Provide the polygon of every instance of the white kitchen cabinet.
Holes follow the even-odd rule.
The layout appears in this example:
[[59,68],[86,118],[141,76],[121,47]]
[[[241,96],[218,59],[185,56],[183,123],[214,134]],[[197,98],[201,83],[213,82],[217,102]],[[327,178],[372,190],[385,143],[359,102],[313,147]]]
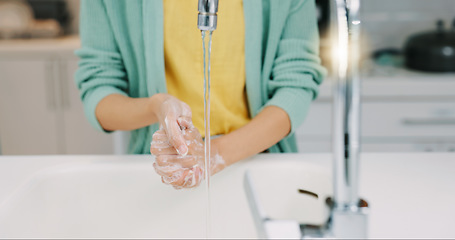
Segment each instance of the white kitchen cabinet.
[[[422,79],[409,81],[397,79],[388,81],[367,79],[363,81],[362,103],[361,116],[361,129],[362,151],[369,152],[423,152],[428,151],[451,152],[455,151],[455,77],[450,79],[447,75],[443,75],[444,79],[438,80],[433,77],[426,81]],[[332,132],[332,104],[330,94],[330,82],[328,81],[321,88],[321,97],[312,104],[308,115],[304,123],[296,132],[300,152],[330,152],[332,144],[331,140]]]
[[[362,119],[362,136],[367,137],[393,137],[397,138],[410,137],[419,137],[423,138],[434,137],[455,137],[455,102],[444,102],[440,101],[430,102],[419,102],[363,102],[361,111]],[[332,111],[332,107],[331,103],[321,103],[315,102],[311,107],[310,111],[305,123],[299,131],[301,135],[317,137],[324,136],[331,136]]]
[[30,42],[11,43],[0,45],[0,153],[6,155],[64,154],[114,154],[112,135],[96,131],[88,122],[85,117],[81,100],[79,96],[79,92],[74,83],[74,74],[77,69],[77,59],[73,53],[77,46],[78,41],[71,39],[65,41],[51,40],[38,40]]
[[62,87],[63,95],[63,121],[65,133],[64,138],[67,154],[114,154],[113,143],[113,135],[108,134],[96,131],[89,123],[84,114],[83,106],[80,97],[79,92],[73,80],[74,78],[74,74],[78,67],[78,61],[73,59],[61,63],[61,69],[66,69],[63,74],[66,78]]
[[0,139],[2,150],[2,154],[54,154],[63,153],[59,150],[58,131],[59,119],[56,113],[55,96],[54,97],[55,86],[52,82],[51,71],[51,62],[47,60],[22,60],[18,61],[0,61]]

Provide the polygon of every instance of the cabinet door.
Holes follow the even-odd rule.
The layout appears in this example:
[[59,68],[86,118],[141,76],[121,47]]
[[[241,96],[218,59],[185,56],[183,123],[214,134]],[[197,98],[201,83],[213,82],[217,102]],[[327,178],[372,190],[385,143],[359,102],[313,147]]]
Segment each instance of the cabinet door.
[[62,105],[63,113],[65,152],[68,154],[113,154],[113,141],[112,134],[108,134],[97,131],[90,125],[84,114],[83,106],[80,97],[79,92],[74,82],[74,74],[79,66],[76,59],[58,62],[61,76],[59,83],[62,90]]
[[53,71],[51,62],[43,60],[10,60],[6,61],[0,61],[0,139],[2,154],[7,155],[51,154],[55,154],[59,153],[56,127],[58,123],[55,112],[57,107],[55,96],[55,91],[53,82]]
[[[384,152],[411,151],[455,151],[455,103],[452,101],[425,101],[427,102],[412,101],[390,102],[384,101],[382,102],[364,102],[362,105],[362,116],[361,120],[362,132],[362,151],[380,151]],[[315,102],[311,107],[307,118],[304,123],[296,132],[298,142],[299,150],[303,152],[326,152],[331,151],[332,107],[330,102]]]

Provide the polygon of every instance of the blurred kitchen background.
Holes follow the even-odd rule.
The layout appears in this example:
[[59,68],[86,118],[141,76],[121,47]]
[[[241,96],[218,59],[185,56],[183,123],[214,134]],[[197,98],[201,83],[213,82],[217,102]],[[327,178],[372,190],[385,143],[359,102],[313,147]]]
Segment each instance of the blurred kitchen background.
[[[455,151],[455,0],[362,0],[362,99],[362,150],[368,152],[394,152]],[[77,68],[77,59],[73,52],[81,46],[78,37],[78,22],[79,0],[0,0],[0,154],[8,155],[61,154],[121,154],[126,152],[127,133],[104,134],[94,131],[85,118],[78,91],[74,85],[73,76]],[[297,135],[300,152],[331,152],[331,76],[322,84],[320,95],[312,106],[306,121],[297,131]],[[331,70],[331,27],[330,5],[328,0],[317,0],[321,41],[321,56],[326,67]],[[425,59],[416,63],[411,61],[421,57]],[[428,34],[422,37],[411,37],[419,34]]]

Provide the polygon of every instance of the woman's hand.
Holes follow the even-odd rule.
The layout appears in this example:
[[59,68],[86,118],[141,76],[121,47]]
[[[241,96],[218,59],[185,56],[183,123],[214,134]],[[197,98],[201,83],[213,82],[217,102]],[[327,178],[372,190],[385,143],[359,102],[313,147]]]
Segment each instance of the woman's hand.
[[[182,155],[177,152],[170,142],[170,140],[164,130],[160,129],[153,136],[153,140],[151,144],[151,153],[156,156],[156,161],[154,165],[156,171],[161,177],[163,183],[171,185],[177,189],[198,187],[205,177],[204,145],[200,134],[196,128],[190,123],[181,119],[177,119],[178,122],[181,122],[184,127],[181,131],[188,149],[187,155]],[[226,167],[226,165],[221,156],[217,154],[217,145],[212,143],[211,148],[212,152],[210,160],[210,176],[220,171]]]
[[185,140],[182,133],[182,128],[184,128],[184,125],[192,125],[191,120],[192,115],[190,107],[187,104],[168,94],[161,94],[154,99],[159,99],[157,104],[155,105],[154,110],[156,116],[161,127],[164,131],[171,145],[180,155],[184,156],[188,154],[188,148]]

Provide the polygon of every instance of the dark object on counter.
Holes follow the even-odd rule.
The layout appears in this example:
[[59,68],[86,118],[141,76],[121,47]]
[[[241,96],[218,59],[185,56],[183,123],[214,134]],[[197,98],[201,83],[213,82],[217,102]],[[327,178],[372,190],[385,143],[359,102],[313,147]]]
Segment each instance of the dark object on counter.
[[384,49],[380,49],[373,52],[372,57],[377,64],[381,66],[385,66],[402,67],[403,65],[403,57],[401,49],[393,48],[386,48]]
[[411,69],[432,72],[455,72],[455,19],[451,29],[447,30],[444,28],[444,24],[441,20],[437,22],[437,30],[418,34],[411,36],[406,43],[404,48],[405,60],[405,66]]
[[30,5],[33,10],[35,19],[42,20],[55,19],[64,29],[69,23],[70,17],[66,1],[64,0],[27,0],[28,4]]
[[373,52],[372,57],[375,59],[382,57],[384,55],[400,56],[402,53],[400,49],[394,48],[386,48],[384,49],[380,49]]

